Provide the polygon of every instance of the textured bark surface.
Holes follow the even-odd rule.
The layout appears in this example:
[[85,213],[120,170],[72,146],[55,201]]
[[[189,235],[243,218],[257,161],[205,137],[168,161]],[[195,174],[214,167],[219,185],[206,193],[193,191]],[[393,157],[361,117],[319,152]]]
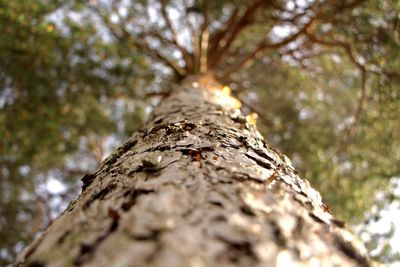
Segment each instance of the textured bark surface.
[[212,266],[369,266],[365,248],[335,220],[321,201],[320,195],[307,182],[299,177],[287,158],[269,146],[251,123],[238,109],[238,101],[229,96],[227,89],[204,77],[188,77],[160,105],[153,113],[145,128],[138,132],[105,161],[95,173],[86,175],[82,180],[84,184],[82,193],[54,223],[21,256],[18,264],[30,266],[172,266],[191,266],[195,267]]

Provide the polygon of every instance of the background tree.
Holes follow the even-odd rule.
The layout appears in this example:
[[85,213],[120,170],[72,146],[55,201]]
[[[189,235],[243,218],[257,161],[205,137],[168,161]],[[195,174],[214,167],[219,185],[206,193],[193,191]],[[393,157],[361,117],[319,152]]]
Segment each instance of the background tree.
[[389,179],[399,174],[398,127],[396,117],[399,107],[398,75],[399,7],[395,1],[222,1],[91,1],[87,4],[78,2],[1,1],[0,26],[5,35],[0,42],[1,63],[1,139],[2,211],[3,216],[1,238],[8,247],[1,256],[8,261],[23,244],[15,245],[15,238],[10,233],[22,233],[20,240],[29,240],[32,234],[45,226],[52,216],[49,212],[56,206],[61,209],[60,200],[42,188],[46,181],[60,179],[69,189],[61,194],[64,203],[78,191],[77,178],[89,170],[93,170],[113,144],[131,134],[143,118],[144,111],[171,87],[169,81],[193,73],[212,70],[217,78],[231,86],[244,104],[244,110],[258,112],[259,125],[266,139],[294,160],[296,166],[323,194],[334,213],[347,220],[360,221],[364,212],[374,203],[371,195],[380,190],[390,191]]

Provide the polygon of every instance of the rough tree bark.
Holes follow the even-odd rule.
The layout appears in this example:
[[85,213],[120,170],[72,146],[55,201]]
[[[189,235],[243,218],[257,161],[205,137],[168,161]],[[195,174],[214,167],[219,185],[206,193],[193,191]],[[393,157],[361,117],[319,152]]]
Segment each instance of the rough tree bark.
[[340,221],[334,219],[316,191],[305,180],[300,178],[288,159],[265,142],[252,123],[238,109],[238,101],[229,95],[228,90],[207,76],[193,76],[186,79],[156,108],[147,124],[106,160],[96,172],[83,177],[83,192],[58,219],[53,222],[39,239],[26,249],[17,261],[17,265],[38,266],[217,266],[370,266],[364,246],[344,229]]

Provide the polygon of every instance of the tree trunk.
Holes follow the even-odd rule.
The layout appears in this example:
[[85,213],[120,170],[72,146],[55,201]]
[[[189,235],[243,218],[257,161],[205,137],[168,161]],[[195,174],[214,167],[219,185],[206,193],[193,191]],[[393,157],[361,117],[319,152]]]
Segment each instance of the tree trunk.
[[342,227],[341,222],[334,219],[316,191],[307,182],[299,177],[287,158],[269,146],[257,131],[251,119],[244,117],[238,109],[239,102],[230,96],[228,88],[221,86],[208,76],[193,76],[185,79],[154,111],[146,126],[132,137],[104,162],[96,172],[83,177],[83,191],[61,216],[50,225],[43,235],[24,251],[17,264],[32,266],[152,266],[174,267],[186,266],[370,266],[364,246]]

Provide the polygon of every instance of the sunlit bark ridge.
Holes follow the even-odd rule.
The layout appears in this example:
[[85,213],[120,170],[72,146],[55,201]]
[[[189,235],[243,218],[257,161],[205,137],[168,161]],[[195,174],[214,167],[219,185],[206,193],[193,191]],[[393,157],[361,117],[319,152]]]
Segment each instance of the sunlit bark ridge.
[[300,178],[288,158],[269,146],[256,129],[254,116],[244,117],[239,109],[241,103],[230,95],[230,89],[221,85],[208,76],[194,76],[184,79],[154,111],[145,126],[135,134],[102,164],[96,172],[83,177],[83,192],[68,208],[20,257],[19,265],[31,266],[243,266],[369,266],[365,249],[343,227],[342,223],[334,219],[316,191],[305,180]]

